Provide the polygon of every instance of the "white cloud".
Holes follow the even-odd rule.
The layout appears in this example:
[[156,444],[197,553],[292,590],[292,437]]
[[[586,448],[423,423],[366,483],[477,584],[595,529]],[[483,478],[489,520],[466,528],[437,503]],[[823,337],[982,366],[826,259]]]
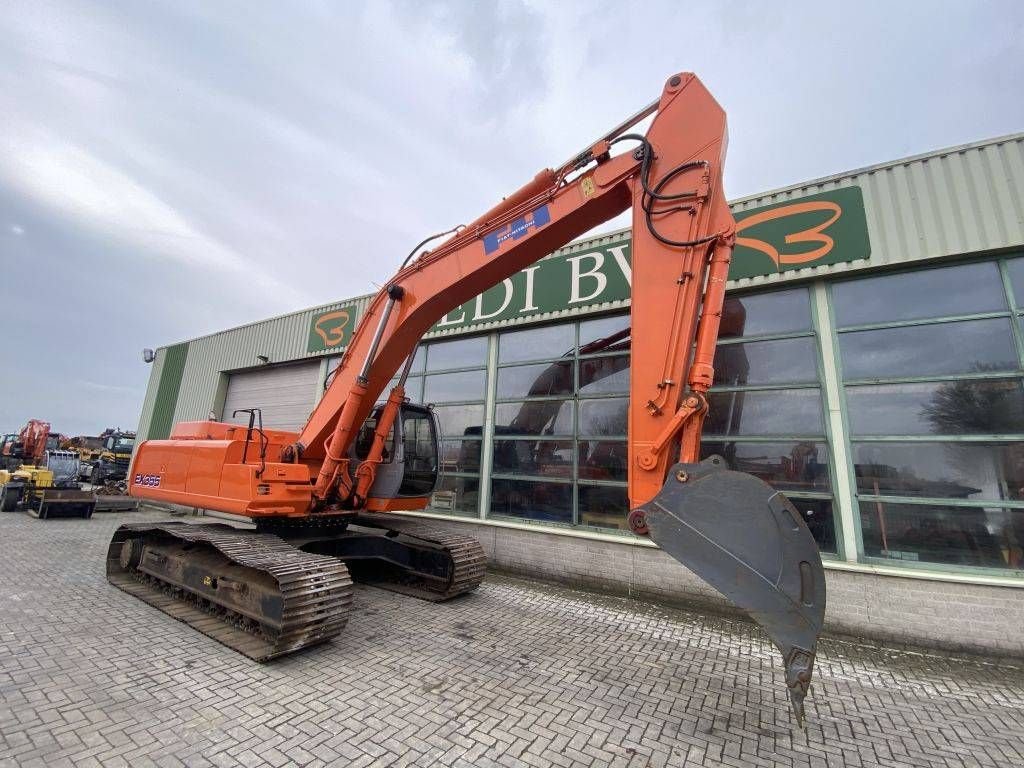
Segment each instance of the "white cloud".
[[83,388],[99,392],[116,394],[135,395],[141,394],[140,390],[135,387],[85,380],[78,380],[77,384]]
[[10,232],[15,235],[20,236],[25,233],[25,228],[17,224],[12,224],[9,228]]
[[245,276],[260,288],[275,292],[275,296],[302,302],[302,294],[255,268],[253,264],[218,241],[198,231],[185,216],[123,172],[84,149],[40,127],[11,121],[5,142],[0,147],[0,180],[29,198],[93,231],[135,248],[141,257],[171,259],[190,266]]

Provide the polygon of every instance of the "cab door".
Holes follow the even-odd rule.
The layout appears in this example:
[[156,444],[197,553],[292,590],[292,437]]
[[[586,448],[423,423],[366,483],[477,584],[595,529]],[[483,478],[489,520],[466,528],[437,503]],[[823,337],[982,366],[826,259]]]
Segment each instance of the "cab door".
[[[369,497],[380,499],[423,498],[432,494],[437,482],[439,470],[439,431],[436,416],[430,409],[422,405],[406,403],[401,406],[399,415],[385,444],[380,463],[377,467],[374,482],[369,491]],[[378,404],[362,427],[350,450],[350,458],[357,467],[368,455],[383,404]]]

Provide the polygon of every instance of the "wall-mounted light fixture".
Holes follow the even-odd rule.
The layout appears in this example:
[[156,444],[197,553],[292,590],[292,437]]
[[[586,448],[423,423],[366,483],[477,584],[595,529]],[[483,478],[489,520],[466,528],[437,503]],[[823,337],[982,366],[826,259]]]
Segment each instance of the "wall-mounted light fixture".
[[259,360],[261,364],[267,364],[271,361],[269,357],[265,355],[260,354],[256,356],[258,360]]

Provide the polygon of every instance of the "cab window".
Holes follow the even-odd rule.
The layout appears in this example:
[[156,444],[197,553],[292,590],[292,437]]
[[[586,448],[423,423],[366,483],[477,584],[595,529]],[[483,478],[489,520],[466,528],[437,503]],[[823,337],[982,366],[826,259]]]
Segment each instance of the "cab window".
[[[357,436],[354,447],[357,458],[361,461],[366,459],[372,446],[375,432],[377,428],[379,410],[373,413],[364,423]],[[384,446],[381,458],[382,463],[391,463],[394,452],[394,428],[392,427]]]
[[403,408],[402,417],[404,473],[398,496],[426,496],[432,492],[436,483],[438,466],[437,439],[433,419],[429,412]]

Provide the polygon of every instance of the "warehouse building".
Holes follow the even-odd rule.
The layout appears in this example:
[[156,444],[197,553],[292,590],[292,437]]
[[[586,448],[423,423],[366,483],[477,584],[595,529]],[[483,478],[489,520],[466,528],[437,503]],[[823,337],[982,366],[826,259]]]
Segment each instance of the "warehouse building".
[[[1024,653],[1024,229],[1024,133],[872,166],[733,202],[739,229],[703,449],[785,491],[804,516],[824,555],[829,583],[828,627],[835,630],[962,648]],[[633,594],[717,604],[720,598],[650,544],[626,532],[626,404],[629,376],[630,231],[622,230],[570,244],[441,318],[419,349],[406,390],[413,400],[434,404],[442,429],[442,477],[426,516],[479,537],[500,569]],[[237,408],[260,407],[267,427],[298,429],[315,405],[370,297],[352,298],[162,348],[156,353],[139,427],[140,439],[167,437],[174,422],[212,417],[229,421]]]

